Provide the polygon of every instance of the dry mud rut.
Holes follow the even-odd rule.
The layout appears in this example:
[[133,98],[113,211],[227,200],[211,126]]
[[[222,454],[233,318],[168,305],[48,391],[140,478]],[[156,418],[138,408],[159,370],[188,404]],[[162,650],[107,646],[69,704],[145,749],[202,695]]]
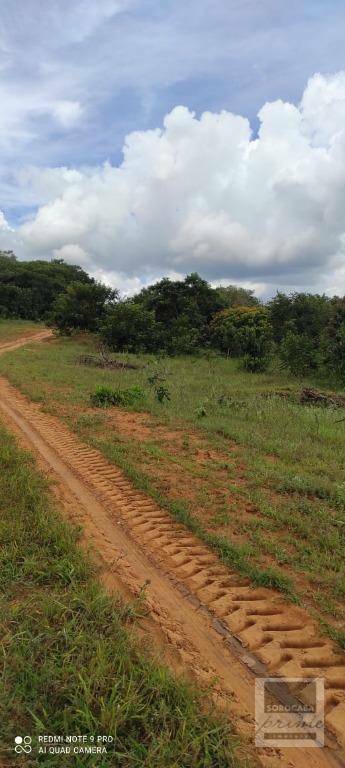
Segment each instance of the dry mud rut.
[[[108,589],[116,589],[135,596],[144,592],[148,615],[143,624],[153,643],[165,648],[167,661],[192,675],[202,683],[210,683],[216,705],[229,714],[239,732],[254,743],[254,693],[256,676],[325,678],[326,698],[326,736],[324,748],[253,749],[253,754],[265,767],[316,768],[345,765],[345,653],[320,633],[316,624],[304,609],[289,604],[274,590],[252,587],[246,579],[223,565],[216,555],[151,499],[135,489],[120,469],[110,463],[97,451],[82,443],[61,421],[43,412],[39,406],[29,401],[0,376],[0,414],[26,447],[34,451],[41,465],[55,481],[57,493],[68,516],[82,527],[84,546],[90,545],[102,568],[103,577]],[[0,352],[16,348],[32,340],[43,342],[51,334],[48,330],[1,345]]]

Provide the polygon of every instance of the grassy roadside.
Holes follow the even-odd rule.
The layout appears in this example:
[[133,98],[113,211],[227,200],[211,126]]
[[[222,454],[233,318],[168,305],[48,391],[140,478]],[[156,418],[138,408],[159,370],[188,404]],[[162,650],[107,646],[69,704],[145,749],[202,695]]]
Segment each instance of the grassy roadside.
[[41,324],[30,321],[22,320],[18,319],[14,320],[7,320],[0,317],[0,344],[8,341],[12,341],[18,338],[28,332],[37,330],[38,332],[42,326]]
[[[219,358],[202,359],[182,358],[158,360],[152,357],[130,358],[141,367],[136,370],[103,370],[78,364],[79,355],[94,351],[91,340],[56,340],[58,341],[7,354],[0,359],[0,367],[14,384],[49,411],[64,419],[84,440],[99,448],[109,459],[121,465],[136,485],[150,494],[218,551],[224,561],[250,576],[254,582],[278,588],[291,599],[304,601],[328,626],[333,636],[345,645],[344,619],[345,567],[343,555],[345,528],[345,440],[343,412],[300,406],[296,396],[303,384],[276,370],[261,375],[247,374],[238,370],[236,362]],[[99,384],[121,388],[139,386],[144,390],[144,400],[135,405],[136,413],[126,413],[117,409],[98,409],[90,407],[90,394]],[[157,373],[163,377],[171,398],[160,404],[148,379]]]
[[62,734],[113,735],[114,744],[105,755],[67,757],[68,765],[94,765],[135,768],[196,767],[236,766],[245,764],[233,751],[237,743],[226,724],[208,713],[205,697],[152,661],[145,649],[140,649],[133,630],[137,616],[133,607],[108,599],[98,584],[90,564],[77,546],[77,532],[62,520],[54,506],[45,480],[35,469],[31,457],[17,448],[14,441],[0,424],[0,491],[1,593],[0,614],[2,642],[0,713],[2,756],[12,761],[15,735],[31,734],[34,749],[31,757],[22,755],[19,759],[23,765],[61,766],[62,755],[38,755],[35,749],[38,734]]

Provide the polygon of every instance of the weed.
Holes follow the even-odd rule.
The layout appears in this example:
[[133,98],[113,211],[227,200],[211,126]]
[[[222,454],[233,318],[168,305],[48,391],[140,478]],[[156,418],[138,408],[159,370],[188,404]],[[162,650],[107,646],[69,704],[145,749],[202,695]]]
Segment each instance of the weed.
[[208,415],[207,409],[207,405],[205,404],[200,404],[195,411],[195,415],[197,419],[204,418]]
[[158,401],[158,402],[162,403],[166,400],[170,401],[171,397],[169,391],[165,386],[161,385],[155,388],[155,395]]
[[115,389],[105,386],[98,386],[95,391],[90,396],[91,403],[95,406],[105,408],[113,406],[121,406],[123,407],[132,406],[141,401],[145,398],[145,392],[140,386],[134,386],[123,390]]
[[147,380],[149,384],[153,389],[156,398],[159,403],[163,403],[165,401],[170,401],[171,395],[169,389],[165,385],[165,383],[167,376],[159,372],[155,372],[149,376]]

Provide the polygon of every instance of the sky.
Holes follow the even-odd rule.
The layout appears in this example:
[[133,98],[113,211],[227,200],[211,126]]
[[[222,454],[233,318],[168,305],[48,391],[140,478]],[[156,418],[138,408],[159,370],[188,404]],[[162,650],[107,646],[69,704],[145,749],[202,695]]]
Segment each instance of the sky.
[[15,250],[19,258],[60,258],[83,265],[91,274],[129,294],[163,275],[176,277],[195,270],[214,284],[235,283],[254,288],[259,296],[271,296],[277,289],[345,293],[345,3],[341,0],[197,0],[13,0],[2,0],[0,20],[0,248]]

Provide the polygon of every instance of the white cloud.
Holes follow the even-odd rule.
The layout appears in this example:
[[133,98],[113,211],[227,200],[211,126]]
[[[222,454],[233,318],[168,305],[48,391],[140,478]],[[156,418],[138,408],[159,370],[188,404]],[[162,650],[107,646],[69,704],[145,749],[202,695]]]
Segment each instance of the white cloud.
[[4,232],[8,232],[11,231],[11,230],[5,217],[3,211],[0,210],[0,231]]
[[59,100],[49,105],[53,115],[64,128],[70,128],[78,121],[82,114],[82,109],[80,104],[78,101],[64,100]]
[[22,246],[21,241],[16,232],[8,223],[4,214],[0,208],[0,250],[12,250],[17,253],[22,253]]
[[[99,0],[90,4],[90,0],[79,0],[72,2],[69,0],[54,0],[51,4],[51,8],[47,7],[48,15],[46,23],[59,39],[62,37],[64,43],[69,42],[80,42],[94,33],[102,22],[114,16],[131,7],[133,0]],[[61,18],[65,22],[61,26]]]
[[130,296],[134,295],[140,291],[144,285],[148,285],[154,281],[152,280],[142,280],[138,277],[128,277],[124,272],[111,271],[98,268],[90,271],[90,275],[96,280],[119,290],[122,296]]
[[48,93],[34,88],[22,93],[14,92],[11,87],[4,84],[0,87],[0,151],[3,150],[3,157],[14,155],[24,147],[29,145],[38,137],[40,121],[45,120],[51,121],[54,127],[58,126],[66,131],[74,126],[80,120],[83,110],[78,100],[55,98],[51,98]]
[[20,233],[27,255],[43,256],[81,249],[92,271],[111,274],[133,286],[139,275],[144,276],[198,270],[213,280],[224,279],[262,285],[325,288],[334,284],[329,272],[336,266],[344,291],[345,193],[345,72],[330,76],[315,75],[308,83],[299,106],[279,101],[265,104],[260,113],[261,127],[258,137],[253,140],[248,120],[225,111],[218,114],[207,112],[198,119],[185,107],[177,107],[165,117],[163,129],[133,132],[125,138],[123,163],[118,167],[108,165],[76,171],[72,169],[29,170],[25,180],[47,202],[40,207],[33,219],[22,226]]
[[68,263],[77,264],[89,270],[92,265],[89,256],[83,248],[76,244],[69,244],[53,250],[53,259],[62,259]]
[[99,74],[95,65],[96,51],[102,50],[102,37],[110,23],[116,28],[118,18],[132,7],[133,0],[72,0],[50,0],[47,4],[37,0],[3,0],[1,7],[0,30],[0,197],[6,194],[8,176],[27,162],[54,163],[54,157],[69,157],[79,151],[83,141],[82,128],[88,137],[88,120],[95,121],[96,105],[110,69],[107,61]]

